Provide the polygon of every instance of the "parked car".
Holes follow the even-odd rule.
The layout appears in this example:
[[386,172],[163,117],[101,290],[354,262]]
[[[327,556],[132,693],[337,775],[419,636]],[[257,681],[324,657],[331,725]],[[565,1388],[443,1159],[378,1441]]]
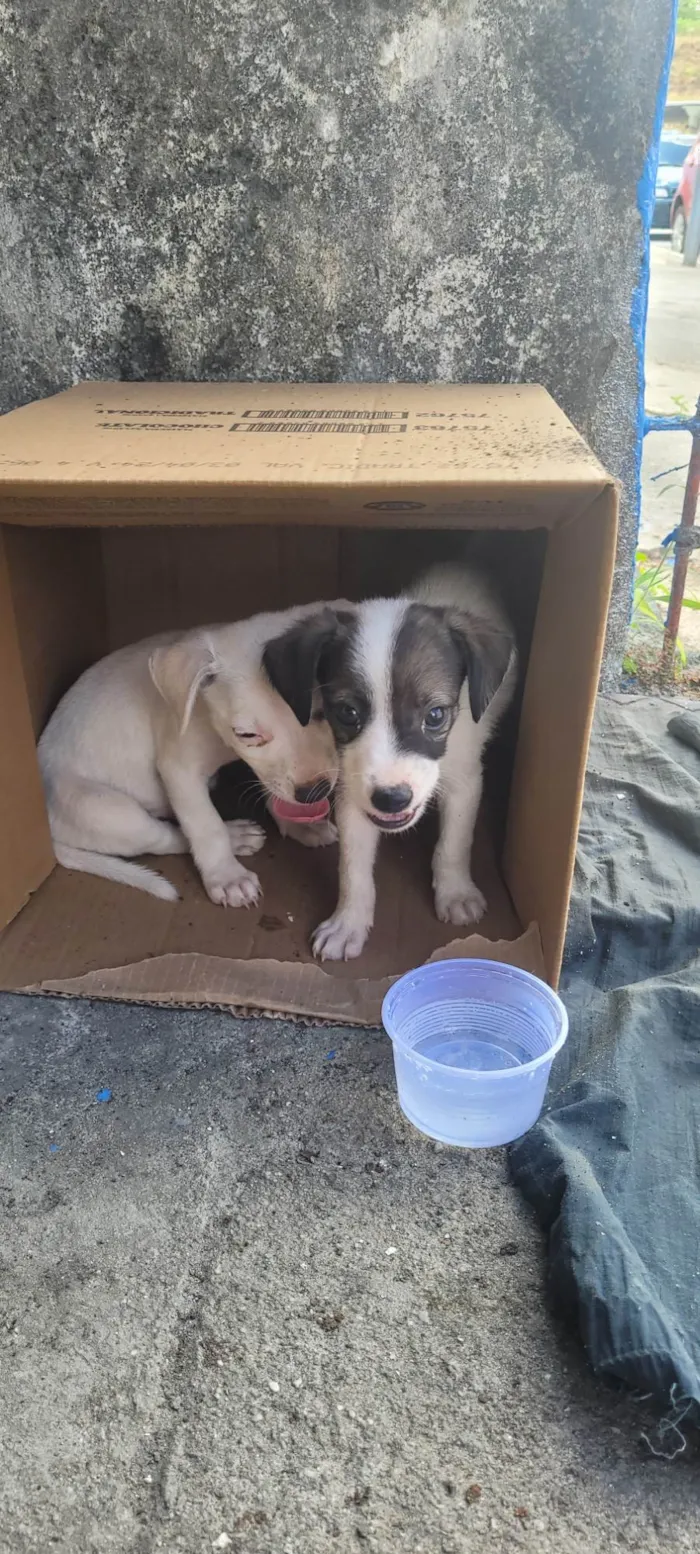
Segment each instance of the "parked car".
[[660,142],[655,192],[655,203],[652,218],[652,229],[668,231],[671,226],[671,214],[674,199],[680,183],[684,164],[689,151],[695,143],[692,136],[670,136],[664,135]]
[[698,134],[684,161],[678,186],[672,201],[671,214],[671,247],[674,252],[683,254],[687,227],[693,196],[693,190],[700,177],[700,136]]

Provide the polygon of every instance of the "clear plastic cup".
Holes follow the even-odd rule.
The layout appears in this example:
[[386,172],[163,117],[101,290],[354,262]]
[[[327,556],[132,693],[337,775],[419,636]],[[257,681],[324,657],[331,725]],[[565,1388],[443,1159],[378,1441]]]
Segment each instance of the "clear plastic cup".
[[506,1144],[525,1134],[540,1115],[553,1058],[563,1045],[568,1033],[568,1016],[560,999],[543,981],[524,971],[496,961],[465,959],[432,962],[401,977],[383,999],[382,1022],[392,1042],[399,1102],[405,1115],[421,1132],[443,1143],[468,1147],[489,1147]]

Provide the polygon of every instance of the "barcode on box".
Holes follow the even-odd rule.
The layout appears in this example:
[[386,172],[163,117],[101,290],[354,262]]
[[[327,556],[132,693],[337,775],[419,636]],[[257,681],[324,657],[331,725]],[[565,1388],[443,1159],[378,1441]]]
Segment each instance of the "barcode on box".
[[315,434],[346,434],[363,435],[378,434],[384,436],[399,433],[405,433],[407,429],[406,423],[338,421],[269,421],[252,420],[235,422],[228,428],[232,432],[304,435]]
[[339,422],[343,421],[362,422],[383,421],[387,422],[408,420],[408,411],[397,411],[377,409],[369,410],[360,408],[339,410],[298,408],[294,409],[267,409],[248,409],[242,413],[242,419],[260,421],[328,421]]

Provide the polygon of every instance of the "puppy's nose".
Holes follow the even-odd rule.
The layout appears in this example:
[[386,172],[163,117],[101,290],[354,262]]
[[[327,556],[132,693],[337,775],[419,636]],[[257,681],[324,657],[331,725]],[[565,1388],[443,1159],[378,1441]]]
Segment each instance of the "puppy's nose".
[[313,782],[295,787],[295,800],[302,804],[318,802],[329,797],[331,793],[331,785],[328,779],[324,777],[319,777]]
[[372,805],[377,811],[389,814],[397,814],[407,809],[410,805],[413,795],[411,788],[405,785],[392,788],[375,788],[370,795]]

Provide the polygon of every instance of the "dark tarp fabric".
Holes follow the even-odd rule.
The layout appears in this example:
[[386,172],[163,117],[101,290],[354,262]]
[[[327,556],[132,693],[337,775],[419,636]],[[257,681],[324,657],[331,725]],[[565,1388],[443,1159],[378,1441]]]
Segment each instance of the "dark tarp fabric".
[[592,1367],[675,1406],[689,1420],[700,1423],[700,711],[683,711],[670,699],[618,697],[599,702],[593,735],[561,992],[570,1015],[570,1037],[552,1072],[545,1113],[533,1130],[510,1149],[512,1174],[549,1232],[549,1268],[554,1302],[575,1317]]

